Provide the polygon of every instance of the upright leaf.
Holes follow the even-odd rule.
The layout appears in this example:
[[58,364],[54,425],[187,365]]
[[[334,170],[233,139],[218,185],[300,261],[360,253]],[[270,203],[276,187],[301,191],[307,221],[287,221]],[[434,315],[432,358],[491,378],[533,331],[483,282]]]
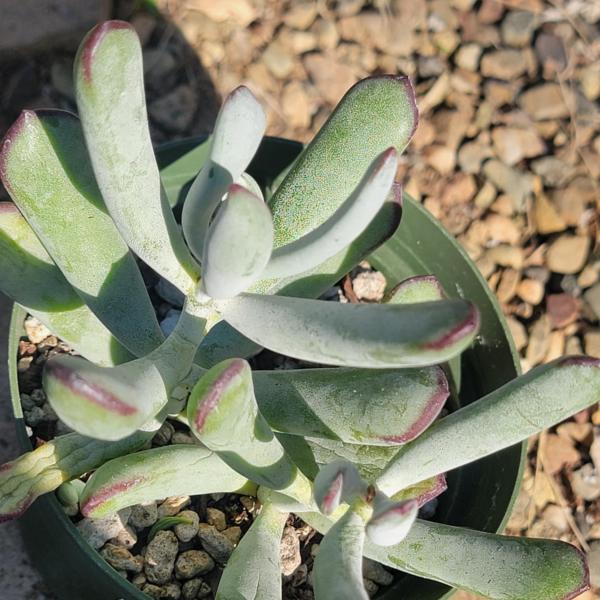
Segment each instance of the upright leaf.
[[249,294],[243,294],[226,302],[222,311],[223,317],[243,334],[264,347],[300,359],[334,365],[374,368],[411,367],[425,366],[445,361],[464,350],[472,341],[479,327],[479,313],[472,304],[463,300],[452,300],[404,305],[336,304],[331,302]]
[[35,316],[54,333],[89,360],[105,366],[116,364],[133,358],[94,314],[83,302],[52,260],[27,222],[13,203],[0,203],[0,290]]
[[184,234],[190,248],[198,259],[202,257],[205,239],[211,217],[230,185],[238,180],[252,159],[262,139],[266,124],[266,116],[261,106],[247,87],[239,86],[227,97],[219,113],[211,140],[209,158],[190,188],[183,207],[182,222]]
[[288,517],[288,513],[282,513],[271,502],[262,505],[261,511],[245,534],[229,559],[221,577],[215,600],[281,600],[281,577],[280,544],[282,533]]
[[438,366],[419,369],[378,370],[349,368],[254,371],[253,377],[257,400],[261,411],[274,430],[313,438],[318,437],[358,444],[383,445],[403,444],[415,438],[430,425],[438,415],[448,396],[448,386],[443,372]]
[[275,246],[279,247],[296,239],[317,227],[332,215],[358,184],[360,179],[374,159],[387,148],[392,147],[401,153],[414,133],[418,118],[414,92],[407,77],[376,76],[360,81],[348,91],[328,120],[312,141],[303,151],[269,202],[273,215],[275,230]]
[[378,479],[377,483],[381,490],[389,495],[429,477],[458,467],[517,443],[563,420],[597,401],[600,396],[600,360],[587,357],[564,357],[531,370],[526,374],[506,384],[478,401],[464,407],[437,422],[413,442],[401,449]]
[[111,443],[94,440],[75,433],[59,436],[14,460],[0,466],[0,522],[18,517],[41,495],[56,490],[60,485],[96,468],[109,460],[127,453],[134,452],[145,444],[154,433],[139,431],[120,441]]
[[131,249],[151,267],[185,293],[191,292],[198,277],[196,266],[183,240],[162,187],[149,133],[143,81],[143,66],[141,46],[134,27],[122,21],[108,21],[96,26],[86,37],[80,47],[75,60],[74,73],[76,100],[96,178],[109,211],[123,237]]
[[24,111],[5,137],[0,154],[0,175],[7,190],[50,255],[78,294],[121,343],[136,355],[148,353],[160,343],[162,335],[140,273],[134,259],[106,211],[92,172],[80,125],[76,117],[63,111]]
[[229,188],[228,195],[221,205],[208,231],[206,238],[202,260],[202,288],[205,293],[214,298],[228,298],[236,295],[248,288],[262,274],[271,254],[273,239],[273,226],[269,210],[261,199],[241,186],[233,184]]
[[299,238],[274,250],[264,275],[270,278],[290,276],[305,272],[320,265],[340,252],[362,234],[380,210],[392,186],[398,163],[397,154],[394,148],[389,148],[375,159],[356,188],[334,213],[318,227]]
[[195,495],[237,491],[247,483],[246,478],[231,469],[215,454],[202,446],[183,444],[155,448],[127,455],[107,462],[97,469],[86,485],[80,500],[81,511],[86,517],[103,518],[128,506],[174,495]]

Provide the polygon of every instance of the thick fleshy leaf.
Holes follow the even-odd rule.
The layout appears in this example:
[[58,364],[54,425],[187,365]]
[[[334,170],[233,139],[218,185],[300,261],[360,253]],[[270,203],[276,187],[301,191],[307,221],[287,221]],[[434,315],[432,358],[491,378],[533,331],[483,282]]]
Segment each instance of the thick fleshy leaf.
[[204,321],[184,310],[175,329],[165,342],[149,355],[112,368],[103,368],[88,362],[81,358],[67,355],[58,355],[48,361],[44,369],[43,384],[50,403],[61,419],[72,428],[85,435],[103,440],[117,440],[127,436],[166,406],[172,392],[188,373],[204,329]]
[[261,411],[274,430],[313,438],[318,437],[358,444],[383,445],[403,444],[415,438],[430,425],[438,415],[448,396],[448,386],[442,369],[438,367],[416,369],[382,370],[349,368],[255,371],[253,376],[257,400]]
[[[559,541],[505,536],[445,525],[417,519],[407,536],[400,544],[390,547],[377,546],[365,539],[364,555],[387,566],[421,577],[434,580],[456,588],[468,590],[494,600],[572,600],[589,587],[589,574],[585,558],[575,546]],[[324,534],[332,525],[330,519],[319,513],[305,513],[298,516]]]
[[368,167],[379,154],[389,147],[393,147],[400,153],[408,143],[416,127],[418,117],[413,88],[407,77],[385,76],[375,76],[359,82],[349,90],[315,138],[304,150],[269,202],[273,214],[275,229],[275,246],[279,247],[296,239],[314,229],[330,217],[355,188]]
[[74,73],[76,99],[88,149],[100,190],[110,213],[127,244],[146,263],[186,294],[192,291],[198,276],[196,267],[176,223],[162,186],[149,132],[144,90],[142,52],[139,39],[132,25],[122,21],[106,21],[91,30],[81,44],[75,60]]
[[404,500],[415,499],[419,508],[440,495],[447,490],[447,485],[446,478],[444,474],[440,474],[402,490],[393,495],[391,499],[397,502]]
[[368,600],[369,596],[365,590],[362,575],[363,547],[365,539],[365,522],[363,517],[350,509],[331,527],[320,544],[318,553],[315,558],[313,570],[313,586],[315,594],[315,600],[329,600],[333,598],[342,598],[346,600]]
[[314,482],[314,497],[321,511],[327,515],[332,514],[342,502],[350,504],[360,498],[365,498],[367,494],[367,484],[362,480],[358,471],[353,464],[345,460],[341,459],[323,466],[319,471]]
[[215,600],[281,600],[281,579],[280,542],[283,530],[289,514],[280,512],[273,504],[263,504],[261,511],[245,534],[229,559],[221,577]]
[[254,396],[251,370],[247,362],[241,359],[230,359],[213,367],[201,378],[193,389],[188,402],[187,416],[190,428],[203,444],[220,455],[223,460],[233,468],[255,482],[273,489],[282,490],[294,482],[298,472],[258,409]]
[[110,443],[95,440],[73,433],[58,437],[21,456],[13,461],[0,465],[0,522],[18,517],[41,495],[57,489],[61,484],[96,468],[111,459],[135,451],[143,446],[152,436],[152,432],[140,431],[118,442]]
[[106,211],[93,175],[79,122],[75,116],[63,111],[24,111],[5,137],[0,154],[0,176],[10,195],[54,261],[83,300],[121,343],[136,355],[148,353],[160,343],[162,335],[142,278],[134,259]]
[[249,358],[259,353],[262,349],[262,347],[241,334],[225,321],[221,320],[210,329],[198,348],[195,360],[197,364],[207,369],[212,367],[226,359],[233,358]]
[[234,184],[229,187],[228,195],[221,205],[207,232],[202,260],[202,289],[208,295],[217,299],[233,297],[248,288],[262,274],[271,254],[273,239],[273,227],[270,213],[263,200],[241,186]]
[[247,483],[247,479],[230,468],[214,453],[199,445],[181,444],[147,450],[120,457],[105,464],[97,470],[87,483],[80,501],[81,512],[86,516],[94,518],[102,518],[114,513],[125,507],[169,496],[235,492],[240,489]]
[[422,275],[409,278],[401,282],[389,292],[385,301],[391,304],[408,304],[441,300],[445,298],[445,294],[439,281],[434,275]]
[[370,541],[379,546],[391,546],[400,542],[407,536],[414,523],[418,513],[419,505],[417,499],[412,499],[395,502],[391,501],[379,492],[375,497],[374,511],[366,526],[366,535]]
[[384,493],[391,495],[401,489],[442,472],[446,472],[520,442],[598,401],[600,394],[600,360],[587,357],[564,357],[536,368],[508,383],[481,399],[443,418],[410,444],[401,449],[378,479],[377,485]]
[[356,188],[331,216],[315,229],[310,231],[303,236],[274,250],[264,275],[265,278],[279,278],[303,273],[320,265],[325,261],[335,256],[362,234],[380,210],[391,189],[398,164],[397,151],[393,148],[389,148],[377,157],[370,166]]
[[211,217],[231,184],[238,180],[252,159],[262,139],[266,125],[266,116],[260,104],[247,87],[239,86],[227,97],[218,115],[211,141],[209,160],[204,165],[189,191],[183,207],[182,224],[185,237],[191,250],[198,259],[203,256],[204,242]]
[[385,305],[343,304],[322,301],[250,294],[243,294],[226,302],[222,311],[223,317],[244,335],[267,348],[299,359],[333,365],[375,368],[410,367],[424,366],[442,362],[463,351],[472,341],[479,327],[479,313],[471,303],[463,300],[451,300],[414,304]]
[[40,320],[55,334],[88,359],[104,366],[110,366],[134,358],[118,341],[85,304],[62,274],[14,204],[0,202],[0,290]]

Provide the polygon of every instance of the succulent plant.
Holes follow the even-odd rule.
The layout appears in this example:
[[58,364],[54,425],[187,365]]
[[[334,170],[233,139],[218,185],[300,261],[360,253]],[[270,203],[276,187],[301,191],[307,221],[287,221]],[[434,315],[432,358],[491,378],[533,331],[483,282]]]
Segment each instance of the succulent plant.
[[[413,277],[392,290],[383,304],[343,304],[316,299],[397,230],[401,216],[401,192],[394,180],[400,154],[416,129],[417,111],[411,83],[404,77],[378,76],[356,83],[267,198],[246,170],[263,137],[266,120],[261,105],[245,86],[227,96],[205,150],[206,159],[183,201],[181,230],[160,178],[147,126],[140,43],[129,24],[113,20],[95,27],[84,40],[75,61],[74,77],[79,118],[64,111],[24,111],[5,137],[0,154],[0,176],[14,203],[0,204],[0,289],[66,341],[78,354],[53,356],[44,367],[43,386],[54,410],[76,433],[61,436],[0,467],[0,520],[19,516],[37,497],[94,470],[83,490],[61,488],[61,496],[78,497],[82,514],[100,518],[127,506],[169,495],[255,490],[263,508],[233,553],[220,582],[217,598],[280,599],[279,540],[290,511],[325,534],[314,568],[315,597],[367,598],[361,571],[363,554],[394,568],[500,600],[570,599],[589,586],[585,561],[578,549],[562,542],[499,536],[417,519],[419,507],[446,490],[445,473],[521,441],[599,400],[600,362],[586,357],[566,357],[535,369],[473,403],[438,419],[449,393],[447,364],[471,344],[480,327],[478,309],[468,300],[447,298],[434,276]],[[185,301],[179,322],[166,338],[161,331],[138,265],[140,260],[182,293]],[[252,371],[246,359],[264,348],[322,366],[297,370]],[[187,425],[199,443],[147,449],[149,440],[169,415]]]

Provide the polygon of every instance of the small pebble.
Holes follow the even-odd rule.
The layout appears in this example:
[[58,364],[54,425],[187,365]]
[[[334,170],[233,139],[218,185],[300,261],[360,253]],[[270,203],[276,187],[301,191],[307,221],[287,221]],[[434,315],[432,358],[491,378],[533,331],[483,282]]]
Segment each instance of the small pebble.
[[98,549],[102,547],[106,541],[116,537],[125,528],[132,510],[127,508],[105,519],[97,519],[85,518],[80,521],[76,526],[82,536],[94,549]]
[[131,514],[129,522],[138,531],[152,526],[158,519],[158,511],[156,502],[150,502],[142,504],[134,505],[131,510]]
[[127,548],[109,543],[108,542],[100,552],[101,555],[114,569],[128,571],[135,573],[141,573],[144,563],[144,559],[140,556],[133,556]]
[[178,516],[186,519],[190,521],[190,524],[182,523],[176,524],[173,529],[178,539],[182,542],[189,542],[197,535],[199,526],[199,516],[195,511],[185,510],[180,512]]
[[190,496],[175,496],[166,499],[158,508],[158,517],[161,518],[168,516],[174,516],[178,514],[183,509],[190,505],[191,501]]
[[144,558],[145,566],[145,573],[149,582],[156,584],[164,584],[168,582],[172,575],[179,548],[178,540],[173,532],[163,530],[158,532],[154,538],[148,544]]
[[201,523],[199,527],[198,536],[205,551],[209,553],[216,562],[223,564],[227,562],[233,551],[234,545],[223,533],[218,531],[215,527],[206,523]]
[[206,508],[206,521],[209,525],[213,525],[218,531],[224,531],[227,526],[226,517],[224,513],[220,510],[212,507]]
[[189,550],[180,554],[177,559],[175,565],[175,572],[178,579],[190,579],[199,575],[203,575],[209,572],[214,568],[215,564],[213,560],[206,552],[198,550]]
[[370,559],[366,558],[363,561],[363,576],[368,579],[380,585],[387,586],[391,584],[394,578],[392,574],[384,568],[382,564]]
[[241,537],[242,531],[239,526],[233,526],[229,527],[223,531],[223,535],[227,537],[236,547],[239,542]]

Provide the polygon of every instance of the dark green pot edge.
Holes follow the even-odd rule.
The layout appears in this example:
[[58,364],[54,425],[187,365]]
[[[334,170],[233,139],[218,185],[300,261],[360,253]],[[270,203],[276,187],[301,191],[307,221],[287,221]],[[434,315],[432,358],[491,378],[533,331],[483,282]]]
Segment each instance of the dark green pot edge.
[[[85,596],[89,600],[116,600],[120,598],[135,600],[148,600],[146,596],[112,569],[83,539],[64,512],[55,495],[50,494],[38,499],[20,519],[21,528],[28,553],[51,590],[63,600],[78,599]],[[519,374],[519,360],[503,316],[496,300],[478,270],[458,244],[429,213],[416,203],[410,203],[410,212],[420,221],[427,223],[443,236],[464,261],[461,266],[485,296],[498,328],[504,333],[501,343],[505,364],[508,356],[513,367],[504,369],[505,381]],[[24,451],[32,449],[27,435],[20,402],[17,375],[17,360],[18,342],[23,333],[24,310],[15,304],[13,309],[8,340],[9,379],[12,403],[18,440]],[[504,506],[497,506],[492,519],[486,522],[486,530],[499,531],[503,530],[519,491],[526,454],[526,442],[503,452],[510,464],[509,473],[503,474],[510,493]],[[450,597],[455,591],[437,582],[411,577],[401,579],[399,589],[395,586],[384,593],[384,599],[403,598],[414,600],[442,600]],[[260,180],[265,174],[260,168],[261,163],[283,168],[285,161],[299,152],[301,144],[276,138],[266,138],[254,162],[256,174]],[[159,161],[163,168],[201,143],[204,137],[167,143],[159,149]],[[395,235],[385,247],[393,252]],[[413,595],[407,596],[401,592],[408,592]],[[405,205],[405,215],[409,207]]]

